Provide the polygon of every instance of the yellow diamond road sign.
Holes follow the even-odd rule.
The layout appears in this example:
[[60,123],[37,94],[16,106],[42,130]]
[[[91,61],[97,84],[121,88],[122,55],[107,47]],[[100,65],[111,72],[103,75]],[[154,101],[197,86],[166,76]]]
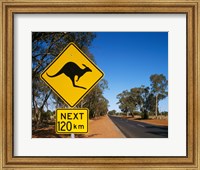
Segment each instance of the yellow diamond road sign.
[[103,78],[104,74],[77,46],[73,43],[70,43],[45,69],[42,73],[41,75],[41,79],[65,102],[71,107],[74,107],[99,81]]

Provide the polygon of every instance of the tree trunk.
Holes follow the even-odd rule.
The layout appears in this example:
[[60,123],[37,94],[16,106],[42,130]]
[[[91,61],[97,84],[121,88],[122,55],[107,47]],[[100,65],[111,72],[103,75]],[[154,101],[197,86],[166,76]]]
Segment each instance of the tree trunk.
[[83,108],[84,104],[85,104],[87,103],[83,101],[85,100],[81,100],[80,104],[80,108]]
[[157,109],[158,107],[158,95],[156,95],[156,109],[155,107],[156,111],[155,109],[156,120],[158,117],[157,113],[158,114],[157,112],[159,110]]
[[36,109],[38,110],[37,119],[36,125],[36,129],[38,129],[41,122],[41,109]]
[[35,127],[34,125],[35,129],[38,129],[39,125],[38,121],[40,116],[39,113],[39,111],[35,97],[36,96],[33,96],[33,100],[34,110],[34,117]]
[[32,94],[32,101],[33,107],[32,118],[35,122],[36,120],[36,113],[37,115],[36,111],[35,100],[35,96],[33,92]]
[[34,102],[36,103],[34,103],[36,118],[36,122],[35,129],[38,129],[40,124],[41,124],[42,120],[42,116],[43,108],[51,94],[52,91],[50,90],[51,91],[47,94],[46,95],[44,100],[42,106],[38,108],[38,107],[37,103],[36,98]]

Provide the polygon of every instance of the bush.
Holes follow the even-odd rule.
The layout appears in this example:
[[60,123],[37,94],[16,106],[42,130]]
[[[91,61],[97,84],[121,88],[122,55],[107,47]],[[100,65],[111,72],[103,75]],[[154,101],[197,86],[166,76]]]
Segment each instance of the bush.
[[137,111],[134,111],[133,114],[136,115],[141,115],[141,112]]
[[44,112],[41,114],[42,120],[49,120],[50,118],[50,114],[48,112]]
[[162,113],[161,111],[161,115],[166,116],[168,116],[168,112],[167,111],[163,111]]
[[116,110],[112,110],[107,113],[110,115],[116,115]]

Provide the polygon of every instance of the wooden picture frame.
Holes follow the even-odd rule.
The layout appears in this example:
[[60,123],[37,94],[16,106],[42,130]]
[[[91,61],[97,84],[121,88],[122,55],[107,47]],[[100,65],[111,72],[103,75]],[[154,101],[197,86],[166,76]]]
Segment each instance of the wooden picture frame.
[[[0,83],[1,81],[0,90],[0,145],[0,169],[64,169],[68,168],[73,169],[103,169],[121,168],[124,169],[180,169],[200,169],[200,108],[199,98],[200,94],[200,61],[200,31],[199,18],[200,0],[181,0],[183,1],[175,0],[166,1],[164,0],[135,0],[117,1],[109,0],[105,1],[101,0],[71,0],[54,0],[50,1],[42,0],[34,0],[30,1],[26,0],[4,0],[0,2],[1,13],[0,28],[1,37],[0,40],[0,50],[1,54],[0,61]],[[13,139],[14,100],[13,91],[14,77],[13,70],[14,62],[13,58],[14,50],[13,35],[14,15],[19,13],[23,14],[62,13],[118,13],[126,13],[165,14],[186,14],[187,18],[187,74],[187,156],[183,157],[99,157],[18,157],[13,155],[14,146]]]

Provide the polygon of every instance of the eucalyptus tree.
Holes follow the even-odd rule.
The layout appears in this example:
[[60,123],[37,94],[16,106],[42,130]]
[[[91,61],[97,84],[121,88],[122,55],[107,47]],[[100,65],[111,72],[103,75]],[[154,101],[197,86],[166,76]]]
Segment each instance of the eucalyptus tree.
[[126,90],[121,93],[117,95],[117,99],[120,100],[116,103],[119,104],[119,107],[121,111],[127,114],[127,118],[128,117],[130,113],[134,118],[134,111],[136,108],[136,104],[133,97],[132,96],[130,91]]
[[152,87],[147,87],[143,85],[139,87],[135,87],[130,89],[130,92],[129,90],[125,90],[121,93],[117,95],[117,99],[119,100],[117,104],[119,104],[119,108],[120,108],[122,112],[126,113],[127,115],[132,114],[134,117],[134,111],[139,111],[140,109],[143,118],[148,118],[149,114],[150,113],[154,112],[157,119],[158,111],[159,111],[158,106],[159,101],[167,97],[168,93],[167,89],[168,87],[168,82],[166,78],[163,74],[155,74],[150,76],[151,85],[150,86]]
[[155,113],[157,119],[158,113],[158,107],[159,101],[167,97],[168,95],[168,81],[164,75],[162,74],[155,74],[150,76],[151,85],[151,89],[152,93],[155,97]]

